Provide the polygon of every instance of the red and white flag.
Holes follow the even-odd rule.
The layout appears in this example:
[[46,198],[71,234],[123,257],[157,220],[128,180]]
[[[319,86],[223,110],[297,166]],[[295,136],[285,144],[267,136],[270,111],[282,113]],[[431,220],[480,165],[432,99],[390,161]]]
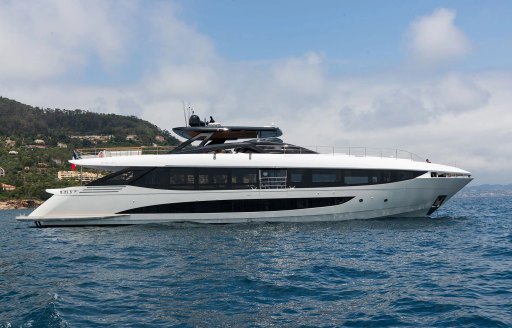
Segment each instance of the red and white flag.
[[[73,150],[73,154],[72,158],[73,160],[77,160],[78,158],[78,156],[75,150]],[[74,171],[75,171],[76,167],[76,164],[72,163],[71,166],[71,170]]]

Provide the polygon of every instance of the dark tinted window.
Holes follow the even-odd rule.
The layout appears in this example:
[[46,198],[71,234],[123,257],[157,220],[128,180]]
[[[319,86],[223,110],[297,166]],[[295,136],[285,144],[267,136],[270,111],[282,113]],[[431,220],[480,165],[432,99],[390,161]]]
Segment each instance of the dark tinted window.
[[245,189],[254,188],[258,186],[258,177],[259,169],[249,169],[235,168],[231,170],[231,187],[234,189]]
[[120,171],[94,181],[89,185],[132,185],[151,188],[164,189],[207,189],[214,190],[259,188],[263,189],[296,188],[308,188],[331,187],[381,184],[397,182],[412,179],[425,173],[421,171],[391,170],[330,169],[287,169],[227,168],[177,168],[161,167],[159,168],[131,168]]
[[197,189],[228,189],[229,173],[229,169],[225,168],[196,168],[197,179],[198,183],[197,184]]
[[144,168],[128,168],[130,169],[125,169],[108,175],[92,182],[88,185],[94,186],[107,185],[126,185],[130,184],[149,170],[150,169]]
[[370,171],[364,170],[345,170],[344,175],[344,183],[347,185],[361,185],[370,184]]
[[205,201],[200,201],[163,204],[136,208],[120,212],[124,214],[137,213],[211,213],[234,212],[248,212],[292,210],[332,206],[336,206],[347,202],[355,197],[351,196],[349,197],[332,197],[310,198],[292,198],[270,199],[244,199]]
[[342,181],[341,176],[342,171],[341,170],[331,169],[317,169],[312,171],[311,179],[313,184],[318,183],[339,183]]
[[168,183],[170,190],[174,187],[181,189],[193,189],[195,182],[195,176],[193,168],[169,168],[169,178]]
[[168,185],[170,180],[170,172],[169,168],[155,168],[142,177],[134,183],[134,185],[152,188],[160,188],[164,187]]

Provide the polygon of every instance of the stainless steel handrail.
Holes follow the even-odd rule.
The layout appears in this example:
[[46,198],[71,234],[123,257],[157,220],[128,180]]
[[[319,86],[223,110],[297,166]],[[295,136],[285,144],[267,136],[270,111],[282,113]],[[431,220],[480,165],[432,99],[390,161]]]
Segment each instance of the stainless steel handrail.
[[[358,157],[371,157],[384,158],[405,159],[413,161],[424,161],[426,160],[418,155],[405,150],[398,149],[384,148],[358,147],[344,147],[322,146],[306,146],[304,148],[316,151],[318,153],[323,154],[342,155]],[[169,154],[167,153],[177,147],[174,146],[143,146],[139,147],[127,147],[95,148],[75,149],[80,158],[106,157],[129,156]],[[292,151],[288,154],[297,154],[297,150]],[[287,154],[285,151],[283,154]]]

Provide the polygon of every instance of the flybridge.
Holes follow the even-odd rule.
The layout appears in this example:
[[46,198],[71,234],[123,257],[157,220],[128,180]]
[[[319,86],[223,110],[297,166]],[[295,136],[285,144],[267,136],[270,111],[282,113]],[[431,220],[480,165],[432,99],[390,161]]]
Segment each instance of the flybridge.
[[[198,126],[194,127],[182,127],[174,128],[173,131],[179,135],[188,139],[171,152],[172,154],[221,152],[228,153],[316,153],[310,150],[297,146],[285,143],[277,137],[282,136],[282,131],[276,127],[265,127],[217,126]],[[192,143],[197,141],[201,143],[197,146],[193,147],[189,147]],[[236,141],[240,139],[250,139],[245,141]],[[227,140],[235,142],[226,143]]]
[[[200,153],[219,152],[252,153],[316,153],[304,148],[284,143],[278,137],[282,136],[282,132],[278,127],[270,126],[257,127],[251,126],[223,126],[215,121],[210,116],[210,122],[201,121],[196,114],[190,116],[189,121],[189,126],[183,127],[179,127],[172,129],[176,134],[188,140],[184,142],[171,152],[175,154],[182,153]],[[226,143],[226,141],[235,141],[241,139],[253,139],[241,142]],[[195,147],[187,147],[196,141],[200,141],[199,145]]]
[[222,143],[227,140],[250,139],[255,139],[276,138],[281,136],[282,132],[278,127],[270,126],[259,127],[249,126],[223,126],[219,123],[215,122],[210,115],[210,122],[201,121],[197,115],[194,114],[190,116],[188,126],[184,127],[179,127],[173,128],[173,131],[180,136],[186,139],[192,139],[197,140],[199,135],[203,135],[208,136],[206,142],[215,143]]
[[90,149],[78,149],[79,158],[110,157],[157,154],[190,154],[211,153],[215,154],[222,153],[243,153],[254,154],[258,153],[275,154],[315,154],[320,153],[336,155],[346,155],[356,157],[369,157],[403,159],[414,161],[426,161],[419,156],[403,150],[360,147],[331,147],[315,146],[306,148],[287,143],[280,139],[283,133],[280,128],[273,126],[225,126],[214,121],[211,116],[209,122],[203,121],[196,115],[192,113],[186,126],[173,128],[173,132],[187,140],[176,147],[149,147]]
[[188,139],[194,138],[200,134],[211,134],[211,140],[215,140],[219,141],[257,138],[258,139],[278,137],[282,135],[282,131],[277,127],[272,127],[268,126],[260,127],[236,126],[228,126],[214,125],[216,126],[184,127],[179,127],[173,128],[173,132],[182,137]]

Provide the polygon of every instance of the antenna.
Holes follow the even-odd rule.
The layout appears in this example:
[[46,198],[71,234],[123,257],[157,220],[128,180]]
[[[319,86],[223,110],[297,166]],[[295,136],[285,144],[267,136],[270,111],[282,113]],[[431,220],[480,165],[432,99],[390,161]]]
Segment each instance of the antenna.
[[182,100],[183,111],[185,123],[185,126],[188,126],[187,119],[185,104],[186,103]]
[[189,102],[187,107],[188,113],[189,118],[193,113],[194,115],[194,112],[190,104],[190,102]]

